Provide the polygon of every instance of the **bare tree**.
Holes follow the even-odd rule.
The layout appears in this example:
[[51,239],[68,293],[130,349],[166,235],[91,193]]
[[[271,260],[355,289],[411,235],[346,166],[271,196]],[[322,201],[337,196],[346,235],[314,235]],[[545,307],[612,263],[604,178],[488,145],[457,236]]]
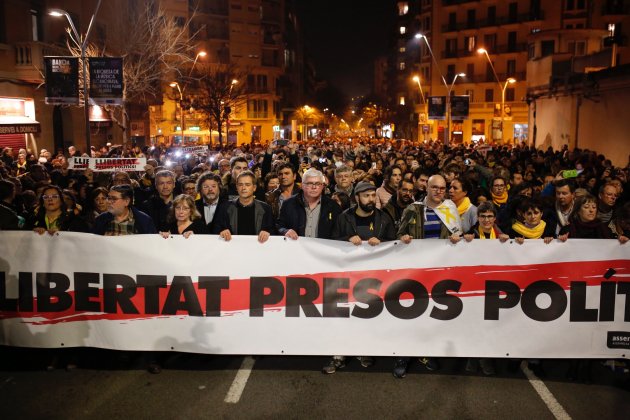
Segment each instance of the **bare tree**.
[[[107,46],[100,48],[95,45],[89,45],[86,56],[100,56],[107,55],[123,57],[123,106],[105,106],[113,121],[123,130],[123,142],[128,140],[129,103],[147,104],[160,98],[162,82],[182,74],[185,68],[191,64],[195,57],[195,46],[189,35],[192,16],[182,22],[169,17],[156,0],[145,0],[147,1],[121,2],[117,3],[120,10],[116,10],[113,14],[117,19],[108,23],[108,32],[114,34],[112,42]],[[70,39],[67,44],[73,56],[81,56],[80,45],[83,40],[75,40],[69,31]]]
[[217,129],[219,137],[219,145],[223,147],[223,127],[229,119],[231,113],[244,106],[247,100],[247,70],[240,68],[235,64],[214,64],[200,67],[197,82],[196,95],[193,101],[194,107],[203,112],[204,120],[210,131]]

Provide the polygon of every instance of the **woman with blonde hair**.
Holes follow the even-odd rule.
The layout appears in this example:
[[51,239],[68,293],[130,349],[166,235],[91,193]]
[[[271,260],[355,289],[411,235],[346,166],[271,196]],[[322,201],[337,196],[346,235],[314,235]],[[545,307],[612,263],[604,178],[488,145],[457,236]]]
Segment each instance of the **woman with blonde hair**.
[[173,200],[168,217],[168,231],[159,232],[162,237],[167,238],[173,235],[181,234],[184,238],[188,238],[194,234],[209,234],[208,230],[195,205],[193,198],[185,194],[180,194]]

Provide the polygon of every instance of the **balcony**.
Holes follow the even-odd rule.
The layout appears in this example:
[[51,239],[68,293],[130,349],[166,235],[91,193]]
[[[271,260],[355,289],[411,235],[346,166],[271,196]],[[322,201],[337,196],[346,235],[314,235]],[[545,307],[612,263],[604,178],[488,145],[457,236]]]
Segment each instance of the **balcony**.
[[40,42],[31,42],[15,43],[15,60],[16,78],[23,80],[36,81],[41,82],[43,78],[44,66],[44,56],[66,56],[70,54],[67,49]]
[[207,14],[225,16],[229,16],[228,0],[207,0],[203,1],[199,1],[197,5],[196,11],[193,6],[193,2],[190,2],[190,12],[195,12],[199,14]]
[[[527,51],[527,43],[517,43],[510,45],[503,45],[492,48],[487,48],[489,55],[498,54],[521,53]],[[455,51],[441,51],[441,59],[459,58],[463,58],[478,55],[476,47],[472,52],[467,49],[459,49]]]
[[520,23],[535,22],[544,20],[544,15],[542,11],[537,13],[525,13],[517,15],[515,19],[508,16],[495,18],[496,19],[479,19],[475,20],[475,25],[469,25],[468,22],[460,22],[453,25],[449,24],[442,25],[442,32],[453,32],[478,29],[482,28],[518,24]]
[[626,2],[623,4],[615,4],[603,5],[601,13],[603,17],[621,16],[630,14],[630,5]]

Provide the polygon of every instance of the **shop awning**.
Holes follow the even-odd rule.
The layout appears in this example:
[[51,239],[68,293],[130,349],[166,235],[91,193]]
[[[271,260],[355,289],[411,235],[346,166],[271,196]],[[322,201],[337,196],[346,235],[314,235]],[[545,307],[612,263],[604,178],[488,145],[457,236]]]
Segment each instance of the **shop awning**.
[[38,133],[42,130],[39,122],[28,117],[22,116],[0,116],[0,135],[10,135],[34,133]]

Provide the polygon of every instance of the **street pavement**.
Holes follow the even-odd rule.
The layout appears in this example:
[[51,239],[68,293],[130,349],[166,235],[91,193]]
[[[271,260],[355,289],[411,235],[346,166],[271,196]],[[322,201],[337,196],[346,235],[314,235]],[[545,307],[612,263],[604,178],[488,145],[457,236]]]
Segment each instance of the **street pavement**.
[[[320,374],[321,367],[328,361],[327,357],[266,356],[258,357],[198,355],[177,353],[160,355],[164,369],[158,375],[146,371],[147,359],[143,353],[118,352],[95,349],[53,351],[0,347],[0,419],[291,419],[506,419],[617,419],[628,418],[630,411],[630,389],[627,375],[612,372],[598,361],[593,363],[591,384],[572,382],[566,379],[568,361],[543,360],[541,378],[537,378],[523,363],[519,366],[518,361],[498,360],[498,375],[490,377],[466,372],[464,359],[441,359],[442,370],[430,373],[415,360],[406,378],[397,380],[391,373],[393,358],[377,358],[374,366],[364,369],[355,358],[350,359],[346,368],[331,375]],[[55,370],[46,368],[54,356],[59,356]],[[66,360],[76,361],[76,369],[66,370]]]

